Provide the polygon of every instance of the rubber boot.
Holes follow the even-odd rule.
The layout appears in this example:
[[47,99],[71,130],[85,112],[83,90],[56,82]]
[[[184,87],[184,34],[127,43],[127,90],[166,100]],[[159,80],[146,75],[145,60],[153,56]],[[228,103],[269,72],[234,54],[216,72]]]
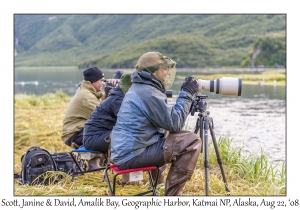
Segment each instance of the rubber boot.
[[[157,185],[164,183],[165,179],[165,169],[167,168],[167,164],[165,165],[164,165],[160,167],[159,168],[159,173],[158,178]],[[155,180],[157,175],[157,171],[156,170],[152,170],[151,173],[152,176],[155,182]]]
[[195,134],[189,131],[182,131],[177,133],[170,133],[167,138],[164,144],[164,157],[166,163],[172,163],[167,177],[165,187],[165,191],[164,196],[176,196],[181,195],[186,181],[190,180],[195,168],[199,155],[202,146],[202,142],[200,138]]
[[91,158],[88,162],[88,170],[92,170],[99,169],[100,167],[100,159],[102,156],[102,154],[93,154],[92,152],[91,157]]

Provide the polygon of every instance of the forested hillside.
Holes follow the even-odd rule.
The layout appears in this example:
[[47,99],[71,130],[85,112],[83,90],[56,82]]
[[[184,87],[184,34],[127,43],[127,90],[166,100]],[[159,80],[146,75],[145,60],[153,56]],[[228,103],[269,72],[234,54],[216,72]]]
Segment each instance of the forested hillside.
[[47,14],[30,15],[16,14],[14,18],[15,66],[77,66],[81,68],[93,65],[97,65],[101,67],[114,67],[133,68],[139,56],[148,51],[158,51],[169,56],[176,61],[178,67],[239,66],[245,67],[261,65],[269,67],[286,65],[286,15],[282,14],[259,14],[255,15],[233,14],[177,15],[169,14],[165,15],[157,14],[148,15],[140,14],[91,14],[85,15],[81,14],[73,15]]

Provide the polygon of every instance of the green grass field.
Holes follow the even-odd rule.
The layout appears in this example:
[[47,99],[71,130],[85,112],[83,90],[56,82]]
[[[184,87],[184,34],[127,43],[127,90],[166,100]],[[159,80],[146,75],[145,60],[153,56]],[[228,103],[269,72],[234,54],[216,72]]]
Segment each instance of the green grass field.
[[[70,97],[60,91],[54,94],[50,93],[41,96],[29,95],[15,95],[14,104],[14,172],[17,173],[21,171],[21,157],[27,150],[30,146],[39,146],[53,152],[67,152],[72,149],[65,145],[60,138],[65,110],[70,99]],[[226,177],[230,191],[230,195],[234,196],[249,195],[254,196],[271,195],[269,196],[286,195],[286,177],[285,164],[276,167],[270,163],[265,155],[245,157],[242,156],[242,149],[236,150],[231,147],[231,140],[225,136],[218,139],[218,146],[223,163]],[[109,195],[108,185],[103,179],[103,172],[98,172],[76,177],[74,182],[71,182],[71,177],[67,175],[57,183],[46,186],[41,185],[31,186],[26,186],[18,185],[16,179],[14,187],[14,195],[33,195],[37,196],[42,195],[75,195],[79,196],[98,195]],[[210,195],[227,195],[222,178],[219,166],[217,162],[213,146],[209,144],[209,156],[210,166],[209,171],[210,177],[209,181]],[[194,173],[191,180],[186,183],[183,193],[184,195],[197,196],[205,195],[205,169],[203,165],[204,159],[203,154],[201,154]],[[125,196],[137,194],[141,188],[148,188],[149,186],[145,178],[145,174],[140,186],[125,185],[125,187],[117,186],[117,195],[121,195]],[[159,185],[157,189],[158,195],[163,195],[164,191],[164,185]]]

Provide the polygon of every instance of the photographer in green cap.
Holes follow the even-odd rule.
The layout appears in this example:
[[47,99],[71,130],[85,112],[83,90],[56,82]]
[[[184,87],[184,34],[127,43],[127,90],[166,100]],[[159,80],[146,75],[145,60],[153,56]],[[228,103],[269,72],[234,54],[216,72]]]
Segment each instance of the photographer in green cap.
[[195,134],[189,131],[182,130],[190,110],[193,98],[197,92],[198,88],[198,84],[196,80],[188,79],[183,83],[175,104],[171,106],[167,104],[167,97],[165,93],[166,89],[170,88],[174,80],[176,72],[176,63],[171,59],[158,52],[148,52],[141,56],[136,65],[136,70],[131,76],[131,80],[132,84],[125,96],[119,111],[117,121],[112,131],[111,152],[111,159],[121,170],[132,168],[144,167],[154,165],[161,167],[171,162],[170,169],[166,179],[165,190],[164,195],[168,196],[175,195],[182,195],[182,191],[187,180],[191,178],[195,168],[201,148],[202,142],[200,138]]

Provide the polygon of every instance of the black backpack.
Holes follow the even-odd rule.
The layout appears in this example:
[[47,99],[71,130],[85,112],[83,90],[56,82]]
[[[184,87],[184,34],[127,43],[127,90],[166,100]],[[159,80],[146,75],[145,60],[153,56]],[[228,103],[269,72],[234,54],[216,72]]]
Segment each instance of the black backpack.
[[53,159],[50,153],[46,150],[36,146],[32,146],[34,147],[29,148],[26,153],[22,156],[21,160],[22,164],[22,168],[18,178],[19,178],[19,183],[22,184],[34,185],[35,184],[43,184],[47,185],[51,182],[53,182],[59,177],[55,176],[51,176],[45,172],[52,171],[57,171],[57,165],[55,161]]

